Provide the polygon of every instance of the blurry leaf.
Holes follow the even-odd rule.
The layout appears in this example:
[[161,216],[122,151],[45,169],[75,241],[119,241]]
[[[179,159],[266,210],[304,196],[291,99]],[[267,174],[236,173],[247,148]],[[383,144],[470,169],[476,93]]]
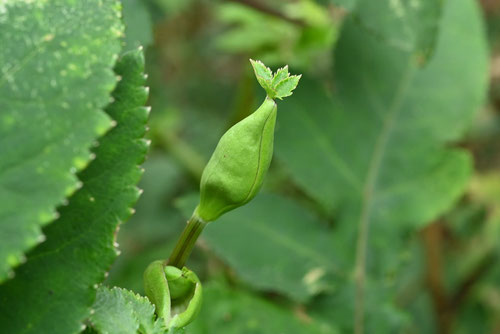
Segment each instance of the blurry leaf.
[[231,334],[275,334],[280,333],[293,334],[297,333],[318,334],[329,334],[338,333],[332,327],[321,323],[303,314],[294,313],[288,309],[269,302],[256,296],[236,290],[232,290],[222,285],[213,283],[204,287],[204,303],[197,319],[185,329],[187,334]]
[[[299,31],[290,23],[256,11],[240,4],[232,3],[224,3],[219,6],[217,14],[220,21],[233,27],[222,33],[217,39],[216,44],[219,49],[228,52],[253,52],[268,48],[278,49],[284,45],[283,41],[288,41],[297,39]],[[271,61],[264,56],[263,61],[267,63]],[[262,55],[257,53],[260,59]]]
[[76,2],[67,0],[47,1],[0,1],[0,63],[2,67],[0,78],[0,204],[0,281],[5,279],[10,268],[25,261],[24,252],[44,240],[40,227],[58,217],[55,208],[77,189],[79,184],[75,173],[85,167],[91,158],[89,150],[93,141],[109,129],[111,121],[101,109],[109,102],[109,95],[116,81],[112,68],[120,49],[120,40],[122,29],[117,0]]
[[154,320],[156,317],[154,313],[155,309],[154,305],[150,303],[148,299],[125,289],[101,287],[97,291],[97,296],[93,308],[94,312],[90,318],[91,324],[98,333],[129,334],[134,334],[138,333],[145,334],[162,334],[167,331],[162,327],[163,322]]
[[222,3],[218,6],[217,19],[227,27],[217,36],[216,43],[217,48],[227,53],[248,54],[263,61],[269,65],[274,66],[286,63],[293,67],[317,66],[318,62],[324,62],[336,39],[339,22],[332,18],[327,8],[320,6],[313,1],[301,1],[289,3],[282,7],[283,14],[305,24],[295,24],[282,19],[253,9],[237,3]]
[[[351,10],[354,8],[355,8],[357,2],[361,0],[330,0],[332,3],[346,10]],[[324,2],[324,0],[319,0],[320,2]]]
[[489,281],[485,284],[483,283],[480,289],[477,289],[476,300],[481,303],[482,309],[486,314],[484,314],[484,318],[475,320],[478,321],[483,321],[483,326],[488,326],[489,330],[484,331],[487,333],[490,332],[494,332],[497,327],[498,329],[498,321],[500,314],[500,290],[498,286],[498,282],[500,278],[500,273],[499,266],[495,266],[495,273],[489,277]]
[[[468,223],[476,225],[477,233],[471,233],[472,231],[465,235],[471,244],[470,248],[467,252],[467,257],[473,256],[476,252],[480,254],[475,257],[480,257],[485,253],[500,249],[500,178],[498,170],[487,173],[478,173],[472,178],[469,188],[469,195],[471,200],[477,205],[481,205],[479,208],[486,207],[487,211],[484,215],[482,210],[474,215],[475,211],[469,212],[469,211],[477,208],[473,206],[467,211],[467,206],[463,205],[461,208],[456,210],[461,216],[451,218],[466,220],[462,224]],[[459,254],[460,257],[464,258],[463,254]]]
[[372,33],[379,41],[406,52],[415,52],[424,59],[428,57],[431,53],[437,38],[439,22],[444,1],[440,0],[385,0],[381,1],[363,0],[359,0],[356,7],[355,16],[359,23],[368,33]]
[[495,333],[497,330],[497,328],[492,320],[491,314],[479,303],[475,300],[471,300],[471,301],[464,305],[460,312],[453,330],[453,332],[458,334],[477,333]]
[[[175,161],[199,178],[206,162],[210,157],[222,134],[227,126],[227,117],[231,110],[229,102],[234,96],[234,83],[229,81],[217,72],[207,70],[202,72],[196,67],[202,65],[188,62],[184,68],[182,78],[169,78],[169,82],[162,81],[161,72],[158,68],[154,68],[151,77],[156,76],[156,80],[149,79],[156,85],[156,89],[152,89],[151,102],[153,106],[152,118],[157,122],[151,124],[157,143],[165,147]],[[194,46],[190,50],[196,51]]]
[[178,214],[172,204],[172,199],[176,194],[177,188],[181,185],[183,172],[179,167],[170,157],[164,155],[152,154],[148,159],[143,166],[145,172],[138,187],[144,191],[136,206],[136,214],[131,218],[129,223],[123,226],[120,231],[119,239],[126,242],[130,241],[140,245],[145,243],[163,240],[174,233],[181,232],[178,230],[184,226],[183,218]]
[[[327,288],[327,278],[333,274],[338,274],[336,270],[331,237],[326,227],[306,210],[295,203],[277,195],[261,194],[244,207],[228,213],[206,227],[201,237],[218,256],[223,259],[249,284],[257,289],[276,291],[299,301],[303,301]],[[190,215],[198,202],[198,196],[194,195],[182,199],[179,203],[186,216]]]
[[134,250],[127,247],[126,243],[120,243],[121,255],[114,263],[110,271],[109,276],[105,283],[107,285],[118,285],[121,287],[132,290],[136,292],[144,294],[143,279],[143,273],[146,267],[152,262],[156,260],[166,258],[172,251],[174,247],[175,238],[171,238],[161,243],[154,243],[147,248],[138,250]]
[[427,222],[448,207],[462,191],[470,171],[470,157],[461,150],[443,148],[444,144],[459,138],[484,98],[486,79],[486,51],[479,16],[475,15],[466,28],[461,25],[462,17],[470,17],[470,12],[477,13],[477,8],[467,0],[460,0],[448,5],[443,22],[440,42],[435,56],[425,69],[419,69],[412,54],[379,43],[371,36],[367,35],[352,21],[347,24],[337,50],[336,65],[338,92],[332,100],[324,92],[323,88],[310,81],[306,83],[282,109],[289,108],[279,115],[280,128],[277,137],[276,152],[287,165],[296,180],[308,193],[326,206],[336,208],[344,214],[344,219],[359,219],[362,206],[365,214],[363,219],[382,221],[372,227],[404,221],[415,226]]
[[[303,82],[302,86],[281,110],[275,151],[290,171],[297,183],[312,197],[338,214],[339,219],[335,233],[336,256],[346,256],[346,263],[354,263],[355,253],[362,269],[364,253],[369,274],[381,278],[394,273],[405,254],[400,253],[406,239],[404,234],[433,220],[450,207],[463,192],[472,169],[471,158],[464,150],[446,147],[461,137],[484,98],[487,81],[487,53],[481,20],[476,3],[470,0],[447,1],[441,25],[441,30],[434,56],[423,69],[419,65],[419,57],[411,50],[406,51],[396,46],[380,42],[375,36],[368,34],[352,19],[346,23],[336,49],[335,68],[337,92],[331,99],[322,87],[312,82]],[[357,245],[356,252],[345,252],[346,245]],[[403,28],[395,24],[394,30]]]
[[432,53],[438,34],[438,27],[443,5],[447,1],[443,0],[382,0],[378,1],[368,0],[331,0],[332,3],[352,13],[355,20],[365,31],[365,33],[371,34],[381,42],[403,51],[413,51],[417,53],[421,62],[425,61]]
[[[367,333],[393,333],[395,328],[402,328],[408,325],[409,318],[406,310],[397,308],[391,300],[384,300],[388,292],[379,286],[371,285],[368,288],[369,293],[367,295],[366,306],[369,311],[370,322],[365,331]],[[348,333],[352,332],[354,308],[354,302],[355,296],[353,287],[343,287],[334,294],[321,296],[319,302],[315,303],[311,310],[312,314],[338,326],[342,333]]]
[[[474,199],[489,205],[493,209],[500,211],[500,176],[497,170],[491,172],[479,174],[474,177],[471,183],[471,193]],[[500,212],[497,213],[500,215]]]
[[125,50],[130,50],[138,48],[140,46],[146,47],[153,43],[153,31],[152,20],[146,4],[146,0],[121,0],[123,5],[123,17],[125,25]]
[[149,1],[149,3],[153,4],[155,9],[159,9],[152,12],[154,18],[160,21],[166,19],[164,18],[169,18],[177,16],[183,13],[189,12],[193,6],[193,3],[196,3],[197,0],[181,0],[183,1],[175,0],[139,0],[142,1]]
[[[459,239],[466,239],[473,238],[473,236],[478,234],[484,226],[484,223],[487,218],[487,207],[479,202],[460,201],[458,204],[443,217],[443,221],[446,222],[446,227],[447,227],[453,230],[454,238]],[[475,184],[475,176],[470,183]]]
[[[500,35],[500,20],[498,19],[500,15],[500,11],[498,5],[498,3],[494,2],[487,3],[483,2],[484,7],[486,16],[487,24],[487,30],[488,38],[491,50],[497,55],[499,49]],[[493,8],[488,8],[487,4],[491,4]]]
[[[459,280],[467,275],[480,265],[485,260],[491,262],[496,260],[500,254],[500,204],[499,200],[500,192],[500,177],[497,170],[489,173],[481,174],[476,174],[473,178],[470,187],[469,195],[471,200],[478,205],[484,206],[487,210],[485,214],[479,215],[479,219],[472,219],[476,218],[470,214],[466,217],[467,220],[461,224],[468,223],[475,226],[477,231],[471,231],[463,237],[461,252],[454,253],[456,265],[452,267],[455,280]],[[465,204],[459,209],[454,210],[463,215],[467,213]],[[460,226],[454,226],[456,230],[464,227]],[[451,218],[459,219],[463,217],[459,216]],[[455,225],[461,221],[455,221]],[[458,234],[460,231],[453,231]]]
[[[421,241],[418,235],[410,239],[397,236],[389,235],[383,242],[392,250],[393,254],[388,251],[377,256],[391,263],[396,258],[405,265],[392,271],[386,271],[385,275],[376,279],[369,277],[366,283],[365,306],[367,311],[366,316],[365,333],[434,333],[434,319],[435,315],[432,311],[431,297],[426,290],[424,274],[426,259],[421,247]],[[340,285],[330,294],[323,294],[312,300],[308,306],[311,315],[336,325],[343,334],[353,332],[353,316],[355,312],[355,282],[352,280]]]
[[90,313],[90,309],[95,297],[97,284],[104,280],[105,274],[118,253],[114,246],[118,225],[131,215],[131,208],[140,194],[135,186],[142,173],[138,166],[144,159],[148,144],[143,139],[149,109],[142,107],[147,98],[147,91],[144,86],[144,59],[141,51],[133,51],[126,54],[120,59],[115,68],[116,74],[123,76],[113,93],[114,101],[105,110],[117,123],[116,127],[99,140],[99,145],[93,151],[97,157],[79,176],[84,185],[70,199],[68,205],[60,208],[61,217],[44,230],[48,240],[28,254],[28,262],[16,269],[16,277],[0,287],[0,322],[5,333],[76,333],[80,331],[81,323]]
[[184,218],[173,205],[173,199],[182,183],[182,172],[171,158],[152,152],[143,166],[145,171],[138,188],[144,190],[135,208],[136,212],[127,223],[120,227],[118,235],[118,241],[122,254],[114,263],[107,281],[108,285],[115,285],[138,292],[142,292],[142,274],[148,264],[157,259],[166,258],[173,247],[173,243],[185,225]]

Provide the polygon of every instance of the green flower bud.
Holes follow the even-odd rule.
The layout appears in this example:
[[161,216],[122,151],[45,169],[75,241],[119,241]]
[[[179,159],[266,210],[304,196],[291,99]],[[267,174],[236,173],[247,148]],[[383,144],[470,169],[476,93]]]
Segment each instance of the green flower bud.
[[172,328],[180,328],[185,326],[195,319],[201,307],[202,297],[202,286],[196,274],[185,267],[181,269],[174,267],[164,265],[164,261],[159,260],[151,263],[144,272],[144,286],[147,297],[155,306],[155,312],[164,322],[167,329]]
[[274,133],[277,111],[277,105],[273,99],[277,98],[281,99],[292,94],[293,89],[297,86],[300,76],[290,76],[287,67],[280,69],[273,75],[270,69],[260,62],[251,60],[257,78],[262,87],[266,90],[267,96],[261,106],[253,113],[232,127],[223,135],[203,172],[200,187],[200,203],[196,209],[195,214],[206,222],[213,221],[226,212],[248,203],[257,194],[261,187],[271,161],[273,152]]

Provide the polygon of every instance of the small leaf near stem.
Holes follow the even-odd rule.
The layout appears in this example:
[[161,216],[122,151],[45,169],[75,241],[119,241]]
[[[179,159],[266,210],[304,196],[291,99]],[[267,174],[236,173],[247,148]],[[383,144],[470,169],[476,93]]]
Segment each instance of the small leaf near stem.
[[177,242],[175,247],[165,265],[173,266],[182,269],[191,253],[195,243],[207,223],[200,218],[195,212],[187,223],[187,225],[183,231]]

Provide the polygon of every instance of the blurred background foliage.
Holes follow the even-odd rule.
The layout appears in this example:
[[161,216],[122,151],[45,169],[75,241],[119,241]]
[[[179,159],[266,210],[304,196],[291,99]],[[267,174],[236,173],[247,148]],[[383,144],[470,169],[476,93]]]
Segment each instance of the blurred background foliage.
[[[413,71],[432,72],[434,57],[461,67],[464,73],[449,72],[422,74],[423,85],[411,88],[410,102],[427,109],[434,82],[457,83],[457,96],[466,91],[463,101],[453,95],[453,86],[434,94],[452,95],[448,108],[463,107],[464,111],[448,118],[439,118],[440,104],[426,122],[412,121],[423,143],[430,136],[448,147],[463,148],[473,156],[474,171],[470,178],[461,157],[449,162],[422,161],[421,155],[428,147],[412,147],[394,157],[394,164],[403,159],[429,165],[436,178],[421,177],[419,169],[403,170],[386,168],[387,189],[415,174],[410,203],[403,192],[374,211],[369,242],[365,294],[366,333],[500,333],[500,270],[498,264],[500,224],[500,2],[495,0],[471,1],[294,0],[284,1],[241,0],[227,1],[189,0],[123,0],[127,50],[142,44],[146,50],[151,112],[149,137],[153,141],[140,187],[144,190],[131,220],[122,226],[118,236],[121,254],[111,271],[107,283],[142,293],[142,272],[152,260],[167,258],[186,220],[197,203],[197,191],[202,171],[223,131],[252,112],[265,97],[252,73],[248,58],[259,59],[274,69],[289,63],[291,72],[305,74],[295,95],[279,104],[275,157],[261,194],[251,203],[206,227],[188,264],[205,283],[204,307],[198,319],[186,329],[188,333],[348,333],[354,331],[355,285],[354,266],[358,225],[350,216],[359,203],[323,155],[334,147],[347,161],[356,162],[344,169],[346,175],[364,174],[365,142],[372,141],[374,111],[354,112],[377,103],[370,94],[378,94],[382,101],[394,86],[392,82],[400,64],[415,56],[419,65]],[[482,61],[482,28],[489,44],[490,70]],[[350,118],[332,112],[340,99]],[[436,47],[437,40],[449,30],[451,40]],[[365,76],[382,58],[385,67]],[[403,143],[408,124],[400,122]],[[489,83],[488,99],[482,98],[486,93],[486,76]],[[449,10],[450,2],[461,8]],[[481,9],[482,23],[474,5]],[[410,14],[398,15],[398,8]],[[413,4],[423,6],[412,12]]]

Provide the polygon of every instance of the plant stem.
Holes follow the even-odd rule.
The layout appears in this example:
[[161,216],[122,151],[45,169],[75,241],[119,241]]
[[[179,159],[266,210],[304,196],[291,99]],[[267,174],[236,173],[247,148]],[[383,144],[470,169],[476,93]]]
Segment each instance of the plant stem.
[[180,236],[174,249],[166,263],[167,265],[176,267],[180,269],[184,266],[194,246],[196,241],[207,223],[200,218],[194,213],[187,223],[187,225]]
[[449,306],[449,300],[444,283],[443,260],[443,226],[442,222],[438,221],[427,226],[422,230],[422,234],[426,255],[426,281],[430,294],[436,316],[437,328],[437,333],[444,334],[450,333],[452,325],[452,320],[453,316]]

